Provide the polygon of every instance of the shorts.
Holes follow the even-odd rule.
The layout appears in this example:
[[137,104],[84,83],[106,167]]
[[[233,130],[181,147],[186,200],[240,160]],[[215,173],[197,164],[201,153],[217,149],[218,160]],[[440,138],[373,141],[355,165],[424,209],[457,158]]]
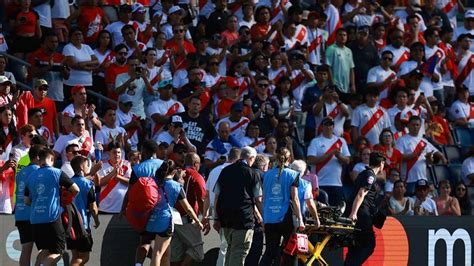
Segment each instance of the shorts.
[[13,53],[30,53],[38,49],[39,47],[39,42],[38,38],[34,36],[30,37],[16,36],[13,42],[14,46],[13,44],[11,51]]
[[33,237],[36,245],[38,249],[43,249],[47,250],[52,254],[62,254],[65,249],[65,233],[60,217],[55,221],[50,223],[34,224],[32,225]]
[[204,254],[202,237],[201,232],[194,224],[190,223],[185,223],[182,225],[175,225],[175,232],[174,236],[171,241],[171,262],[175,262],[182,261],[187,253],[193,260],[199,262],[204,259]]
[[17,221],[16,220],[15,225],[18,229],[20,237],[20,243],[23,244],[27,243],[32,242],[34,241],[33,237],[32,226],[30,222],[28,221]]
[[70,250],[76,250],[83,253],[92,251],[93,243],[93,241],[92,236],[90,231],[89,230],[87,235],[81,238],[74,240],[73,240],[69,238],[66,239],[67,247]]

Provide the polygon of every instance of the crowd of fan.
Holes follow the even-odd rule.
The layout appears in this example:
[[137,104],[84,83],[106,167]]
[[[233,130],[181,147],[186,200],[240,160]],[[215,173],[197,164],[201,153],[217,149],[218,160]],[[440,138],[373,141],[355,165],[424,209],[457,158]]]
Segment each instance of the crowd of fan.
[[[100,212],[119,213],[133,167],[142,160],[141,147],[151,139],[158,144],[156,158],[174,160],[178,166],[185,167],[185,153],[197,153],[203,162],[199,170],[205,178],[215,168],[228,162],[231,148],[254,147],[263,161],[268,158],[270,168],[275,167],[278,148],[288,148],[293,160],[305,160],[308,166],[305,173],[318,200],[334,205],[350,196],[355,178],[367,166],[371,150],[381,151],[387,157],[386,170],[380,177],[381,204],[387,204],[393,214],[443,215],[469,215],[471,210],[467,189],[474,181],[474,150],[467,148],[460,178],[447,176],[439,183],[429,175],[429,165],[449,163],[444,146],[466,145],[453,137],[452,129],[474,127],[474,106],[470,102],[474,95],[474,10],[466,10],[460,1],[426,0],[421,5],[419,1],[397,1],[319,0],[309,3],[296,1],[199,1],[198,7],[166,0],[121,5],[93,0],[76,0],[75,6],[63,1],[10,0],[4,2],[3,31],[0,35],[0,51],[27,61],[30,65],[26,74],[4,55],[0,55],[0,148],[0,213],[12,213],[16,172],[30,163],[27,152],[31,146],[46,141],[57,155],[56,165],[71,178],[74,174],[70,162],[78,153],[92,160],[88,175],[96,184]],[[23,87],[24,83],[33,85],[30,91]],[[88,91],[106,96],[110,101]],[[456,21],[458,14],[462,16],[462,22]]]

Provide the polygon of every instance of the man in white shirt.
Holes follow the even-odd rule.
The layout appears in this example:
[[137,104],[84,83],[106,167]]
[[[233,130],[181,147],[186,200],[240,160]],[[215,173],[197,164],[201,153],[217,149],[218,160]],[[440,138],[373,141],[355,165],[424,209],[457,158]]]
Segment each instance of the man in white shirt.
[[469,90],[466,86],[461,86],[457,88],[457,99],[451,106],[449,110],[449,117],[450,121],[452,121],[454,126],[467,127],[474,127],[474,105],[469,102]]
[[317,102],[313,108],[313,114],[315,115],[316,125],[317,130],[316,135],[319,135],[322,131],[322,126],[321,122],[327,117],[332,118],[335,124],[333,133],[337,136],[342,136],[344,131],[344,124],[346,120],[350,115],[347,106],[339,100],[339,95],[337,91],[337,87],[333,85],[330,85],[323,88],[323,92],[322,99],[318,102]]
[[416,196],[413,197],[412,200],[414,202],[414,215],[423,216],[438,216],[438,212],[436,204],[434,200],[428,197],[429,192],[430,188],[429,184],[427,180],[421,179],[416,182],[415,191],[416,189]]
[[72,119],[77,116],[80,116],[85,119],[87,123],[86,127],[90,126],[88,125],[89,120],[96,129],[100,129],[102,126],[97,114],[95,112],[95,105],[92,104],[90,105],[87,104],[87,94],[85,86],[78,85],[73,87],[71,91],[72,98],[73,102],[65,108],[62,113],[62,125],[64,128],[66,133],[70,133],[72,130],[71,126],[72,124]]
[[132,8],[129,4],[124,4],[120,6],[119,11],[119,20],[112,23],[108,25],[105,29],[106,30],[110,32],[112,36],[112,42],[114,46],[114,47],[124,41],[121,30],[124,25],[133,25],[136,30],[138,28],[138,24],[135,22],[131,21],[132,15]]
[[128,73],[119,74],[116,78],[115,83],[115,91],[118,95],[123,94],[128,94],[133,100],[133,105],[131,111],[133,113],[142,119],[145,119],[146,117],[144,109],[144,96],[146,91],[151,92],[154,90],[148,79],[146,73],[146,69],[140,67],[140,62],[138,58],[134,56],[130,56],[127,60],[128,68]]
[[74,143],[70,144],[66,147],[66,161],[63,161],[63,163],[61,167],[61,171],[65,173],[69,178],[72,178],[74,175],[74,170],[73,170],[70,162],[75,156],[79,155],[80,151],[78,144]]
[[[474,35],[474,10],[471,9],[466,11],[464,15],[464,25],[459,27],[459,26],[455,29],[454,40],[455,40],[462,34],[469,34]],[[470,51],[474,53],[474,45],[470,45]]]
[[352,139],[355,141],[361,136],[366,137],[370,142],[370,144],[375,145],[379,143],[379,137],[381,132],[386,128],[390,128],[390,121],[386,111],[376,103],[378,102],[379,90],[375,88],[367,90],[366,99],[366,103],[358,106],[352,113],[351,126]]
[[81,116],[77,116],[72,119],[72,130],[70,134],[66,135],[61,135],[56,142],[53,149],[57,156],[61,156],[62,162],[64,162],[67,160],[66,155],[66,148],[69,144],[76,143],[80,147],[80,151],[81,155],[88,157],[93,157],[95,148],[93,140],[91,136],[89,136],[89,132],[85,130],[85,121]]
[[467,153],[471,155],[465,159],[462,164],[462,179],[465,185],[468,186],[474,184],[474,157],[473,155],[474,149],[471,147],[470,151]]
[[415,186],[418,180],[422,179],[427,180],[428,178],[426,170],[427,170],[427,165],[439,160],[443,163],[447,163],[447,161],[443,154],[428,141],[419,135],[419,133],[421,126],[421,118],[417,116],[411,116],[408,125],[409,134],[400,137],[396,143],[396,146],[402,154],[402,158],[401,179],[407,182],[407,194],[412,195],[415,191]]
[[458,59],[457,65],[459,74],[455,81],[455,85],[458,87],[463,85],[469,89],[469,94],[474,96],[474,55],[470,48],[471,42],[474,35],[468,34],[461,34],[457,40],[458,48],[457,61]]
[[445,62],[445,54],[443,50],[436,45],[439,41],[439,30],[430,26],[424,33],[424,36],[426,40],[425,51],[425,63],[422,65],[425,76],[424,79],[431,82],[425,82],[426,86],[421,86],[420,88],[424,93],[426,97],[435,96],[440,102],[444,102],[443,84],[440,76],[446,73]]
[[403,31],[399,29],[394,29],[396,30],[393,30],[390,36],[391,40],[391,44],[382,49],[382,53],[387,50],[392,52],[393,56],[393,59],[391,63],[391,68],[397,73],[400,68],[401,64],[409,59],[410,55],[410,51],[407,47],[403,46],[403,39],[404,35]]
[[247,126],[249,125],[250,119],[242,115],[243,110],[243,106],[244,107],[242,102],[236,102],[238,103],[234,103],[231,107],[230,116],[222,118],[216,125],[216,129],[218,129],[220,124],[220,123],[225,122],[229,123],[231,130],[231,131],[230,135],[234,137],[235,139],[240,140],[241,140],[245,137],[246,133]]
[[382,107],[387,108],[391,105],[387,98],[389,97],[389,92],[392,87],[397,81],[397,77],[395,72],[389,68],[394,58],[393,52],[386,50],[382,52],[379,66],[376,66],[370,69],[367,75],[367,89],[371,88],[375,88],[380,91],[379,100]]
[[406,123],[411,116],[415,115],[415,111],[411,108],[408,105],[408,92],[404,89],[399,89],[396,93],[396,102],[395,106],[394,106],[387,111],[388,115],[390,119],[392,133],[397,131],[395,124],[395,118],[399,114],[400,119],[402,119],[402,122]]
[[350,154],[346,142],[344,138],[338,137],[333,134],[334,122],[330,117],[326,117],[321,123],[323,127],[321,135],[312,140],[308,148],[307,158],[308,164],[315,165],[316,173],[320,179],[318,180],[320,189],[326,191],[329,197],[329,205],[336,206],[344,199],[341,176],[342,172],[342,166],[350,163]]
[[99,185],[101,186],[101,190],[99,198],[100,205],[98,210],[109,213],[120,213],[123,201],[128,188],[128,182],[132,172],[132,168],[129,162],[123,159],[123,152],[121,148],[121,144],[117,142],[114,142],[109,144],[107,148],[109,160],[104,163],[102,169],[98,172],[99,178]]
[[158,86],[159,98],[158,100],[153,101],[147,106],[146,111],[147,116],[152,122],[151,133],[152,139],[156,139],[158,135],[162,130],[162,127],[171,121],[171,117],[176,114],[179,114],[185,112],[184,106],[179,102],[173,99],[172,80],[165,80],[160,82]]

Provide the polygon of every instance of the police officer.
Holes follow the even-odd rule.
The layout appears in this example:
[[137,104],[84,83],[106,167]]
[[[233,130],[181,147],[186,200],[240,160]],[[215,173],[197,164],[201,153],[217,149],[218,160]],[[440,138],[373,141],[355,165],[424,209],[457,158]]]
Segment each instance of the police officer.
[[349,247],[344,266],[345,265],[361,265],[368,259],[375,249],[375,234],[373,230],[374,220],[377,210],[375,201],[377,196],[376,185],[376,176],[384,170],[385,158],[383,154],[379,152],[372,152],[370,155],[369,166],[356,177],[354,194],[352,197],[352,208],[349,217],[356,222],[355,228],[360,230],[355,233],[354,240],[354,245]]

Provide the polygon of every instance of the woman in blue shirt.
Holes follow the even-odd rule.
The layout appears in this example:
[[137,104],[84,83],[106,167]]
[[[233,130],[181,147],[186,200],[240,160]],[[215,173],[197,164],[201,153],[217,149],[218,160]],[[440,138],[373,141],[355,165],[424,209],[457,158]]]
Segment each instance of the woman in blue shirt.
[[155,178],[157,182],[161,199],[155,207],[146,226],[146,231],[151,233],[156,234],[152,260],[150,266],[165,265],[170,265],[169,247],[173,233],[172,208],[178,202],[179,202],[188,215],[195,221],[196,225],[202,230],[203,226],[192,208],[186,198],[186,194],[183,189],[182,185],[173,179],[179,180],[186,172],[176,169],[175,163],[171,160],[166,160],[160,167],[156,173]]
[[[272,265],[280,261],[278,257],[281,249],[280,243],[283,236],[283,247],[290,237],[295,231],[295,229],[304,230],[304,224],[302,218],[298,196],[299,173],[286,167],[291,160],[291,154],[289,150],[285,148],[280,148],[277,155],[278,167],[266,172],[263,177],[263,217],[265,228],[266,250],[259,265]],[[292,256],[283,253],[283,258],[282,265],[297,265],[297,259],[296,255]],[[293,214],[296,218],[296,223],[293,222]]]

